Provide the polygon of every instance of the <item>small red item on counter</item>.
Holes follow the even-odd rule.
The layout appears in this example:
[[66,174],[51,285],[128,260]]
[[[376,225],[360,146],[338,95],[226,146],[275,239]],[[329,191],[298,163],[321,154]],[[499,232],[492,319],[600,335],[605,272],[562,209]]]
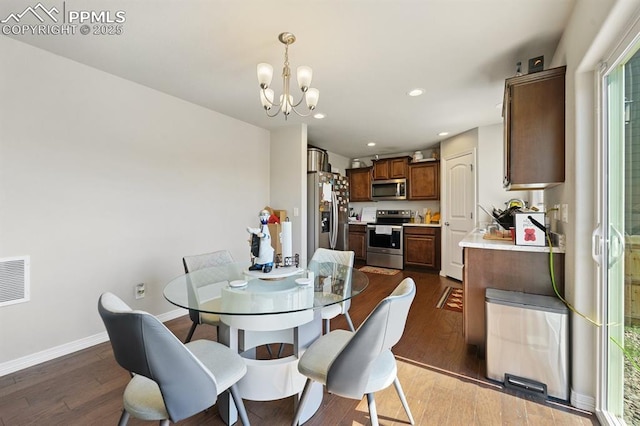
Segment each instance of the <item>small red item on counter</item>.
[[280,219],[275,214],[271,214],[268,220],[268,224],[278,224],[280,223]]

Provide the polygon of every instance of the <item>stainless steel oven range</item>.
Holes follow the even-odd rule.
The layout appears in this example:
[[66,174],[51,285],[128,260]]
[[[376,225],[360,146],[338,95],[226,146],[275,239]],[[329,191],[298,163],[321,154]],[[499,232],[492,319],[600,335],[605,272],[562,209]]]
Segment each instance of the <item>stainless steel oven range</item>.
[[403,228],[402,224],[410,222],[411,211],[407,210],[377,210],[376,215],[376,223],[367,225],[367,265],[398,269],[403,269]]

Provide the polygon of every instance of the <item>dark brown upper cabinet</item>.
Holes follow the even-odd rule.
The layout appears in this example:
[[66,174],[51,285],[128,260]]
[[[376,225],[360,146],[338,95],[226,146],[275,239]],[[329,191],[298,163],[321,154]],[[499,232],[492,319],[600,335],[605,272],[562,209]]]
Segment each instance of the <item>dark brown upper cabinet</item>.
[[503,108],[504,128],[504,174],[503,185],[506,190],[527,190],[542,189],[562,183],[565,179],[565,76],[566,66],[507,79],[505,85]]

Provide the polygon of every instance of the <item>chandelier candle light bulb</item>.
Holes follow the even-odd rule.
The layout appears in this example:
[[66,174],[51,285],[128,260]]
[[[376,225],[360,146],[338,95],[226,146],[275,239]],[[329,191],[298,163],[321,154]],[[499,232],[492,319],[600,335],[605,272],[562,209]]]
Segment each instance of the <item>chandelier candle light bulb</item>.
[[[285,45],[285,60],[282,73],[283,87],[283,94],[279,96],[279,104],[274,103],[275,94],[269,87],[273,77],[273,68],[270,64],[264,63],[257,64],[257,76],[260,88],[260,95],[261,103],[266,112],[269,117],[275,117],[280,112],[284,113],[285,120],[292,111],[298,115],[304,117],[308,116],[316,108],[319,97],[319,90],[310,87],[312,79],[313,73],[311,68],[307,66],[299,66],[297,69],[297,76],[298,86],[303,94],[297,103],[293,103],[293,97],[290,93],[290,81],[291,71],[289,66],[288,53],[288,48],[290,44],[294,43],[296,39],[294,35],[287,32],[279,34],[279,41]],[[295,109],[305,100],[309,112],[304,114]],[[276,109],[271,115],[270,112],[274,106]]]

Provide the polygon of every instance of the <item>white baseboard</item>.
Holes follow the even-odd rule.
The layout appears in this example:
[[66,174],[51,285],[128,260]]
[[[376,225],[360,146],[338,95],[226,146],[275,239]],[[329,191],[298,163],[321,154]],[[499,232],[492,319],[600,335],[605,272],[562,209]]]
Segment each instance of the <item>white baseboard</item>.
[[157,317],[160,321],[164,323],[171,320],[175,319],[188,314],[188,310],[180,308],[163,314],[157,315]]
[[[5,362],[0,364],[0,377],[27,368],[76,352],[96,345],[108,341],[108,336],[106,331],[84,338],[29,355],[13,360]],[[164,323],[168,321],[182,316],[186,314],[188,310],[182,309],[177,309],[166,313],[158,315],[157,318]]]
[[596,410],[595,398],[591,396],[580,394],[576,392],[572,388],[571,393],[571,405],[576,408],[591,412],[595,412]]

